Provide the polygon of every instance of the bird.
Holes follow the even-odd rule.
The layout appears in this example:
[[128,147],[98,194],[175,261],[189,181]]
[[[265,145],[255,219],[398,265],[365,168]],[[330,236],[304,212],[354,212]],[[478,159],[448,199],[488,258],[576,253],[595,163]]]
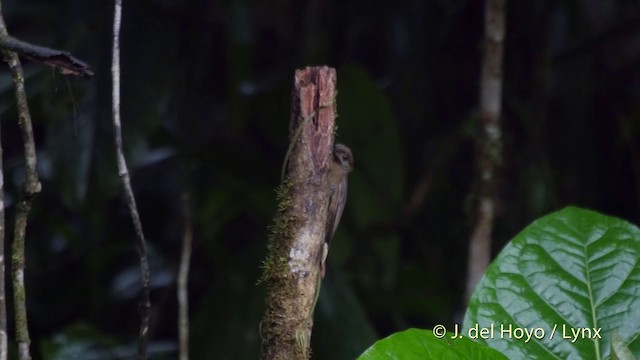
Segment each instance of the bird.
[[324,277],[326,270],[326,259],[330,242],[334,236],[342,217],[347,198],[348,178],[349,173],[353,170],[354,164],[353,156],[351,151],[347,146],[338,143],[334,145],[332,155],[332,160],[329,165],[329,171],[328,175],[329,183],[329,200],[328,211],[326,219],[325,236],[323,247],[323,252],[320,266],[321,272],[321,276]]

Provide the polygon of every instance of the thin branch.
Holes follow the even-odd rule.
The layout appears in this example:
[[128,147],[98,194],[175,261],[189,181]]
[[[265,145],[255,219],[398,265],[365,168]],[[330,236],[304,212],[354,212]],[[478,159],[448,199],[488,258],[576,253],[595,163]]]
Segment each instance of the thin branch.
[[291,151],[287,163],[287,177],[278,190],[279,210],[275,216],[272,234],[268,244],[268,254],[264,264],[263,280],[267,283],[266,308],[260,329],[262,340],[262,359],[308,359],[310,355],[310,340],[313,320],[312,315],[320,280],[320,266],[323,255],[329,201],[328,182],[328,173],[333,146],[335,116],[336,74],[334,69],[323,67],[296,70],[289,133]]
[[478,168],[477,181],[476,223],[470,241],[469,252],[467,286],[465,294],[466,302],[470,298],[472,293],[489,263],[491,254],[491,241],[495,210],[496,182],[496,172],[502,158],[500,118],[502,97],[502,76],[503,44],[505,33],[505,14],[506,0],[485,0],[485,28],[484,51],[482,62],[480,97],[481,122],[477,139],[477,164]]
[[0,49],[4,51],[11,51],[32,61],[59,68],[62,74],[67,75],[71,75],[87,77],[94,75],[88,64],[76,58],[69,53],[64,51],[49,48],[31,44],[9,36],[2,36],[0,39]]
[[139,255],[142,287],[142,298],[140,302],[141,321],[140,328],[138,346],[138,359],[146,359],[148,338],[150,301],[149,288],[150,278],[146,244],[141,222],[131,184],[130,177],[123,150],[121,125],[120,116],[120,50],[119,45],[122,11],[122,0],[115,0],[113,31],[112,76],[112,108],[115,146],[119,175],[123,183],[126,199],[131,215],[137,239],[137,246]]
[[[37,168],[37,160],[31,120],[24,83],[24,77],[19,58],[16,53],[9,51],[3,51],[11,72],[15,87],[16,99],[19,117],[19,124],[23,140],[25,155],[25,170],[26,174],[19,200],[17,204],[12,249],[12,277],[14,292],[14,302],[16,337],[18,348],[18,356],[20,360],[31,360],[30,349],[30,338],[29,334],[26,307],[26,294],[24,278],[25,262],[25,256],[24,252],[26,231],[28,217],[33,199],[41,190]],[[9,37],[0,6],[0,38]]]
[[178,289],[177,294],[179,309],[179,319],[178,323],[179,337],[179,360],[189,360],[189,328],[188,305],[188,279],[193,236],[192,221],[189,198],[185,190],[182,196],[182,206],[184,233],[183,233],[181,258],[177,280]]

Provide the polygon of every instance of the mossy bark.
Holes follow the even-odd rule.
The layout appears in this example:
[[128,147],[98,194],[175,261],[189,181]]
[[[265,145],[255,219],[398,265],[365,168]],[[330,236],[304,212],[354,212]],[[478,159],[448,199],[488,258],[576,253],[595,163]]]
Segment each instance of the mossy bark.
[[268,253],[264,265],[263,277],[267,287],[265,314],[260,327],[263,342],[262,359],[308,359],[310,355],[310,341],[312,326],[312,313],[319,281],[320,261],[325,234],[328,206],[327,175],[334,139],[336,70],[326,67],[315,67],[296,71],[295,76],[289,134],[291,144],[288,154],[287,173],[278,191],[279,205],[268,246]]

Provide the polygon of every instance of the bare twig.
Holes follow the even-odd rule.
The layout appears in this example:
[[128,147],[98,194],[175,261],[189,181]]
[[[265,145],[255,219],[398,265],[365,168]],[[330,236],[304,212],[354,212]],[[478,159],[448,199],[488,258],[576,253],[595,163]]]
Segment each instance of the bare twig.
[[182,208],[184,232],[183,234],[181,259],[179,269],[177,280],[177,296],[179,308],[179,318],[178,322],[179,338],[179,360],[189,360],[189,328],[188,305],[188,279],[193,235],[192,222],[189,197],[186,191],[182,194]]
[[150,304],[149,287],[150,279],[146,243],[134,195],[131,184],[130,177],[123,150],[121,125],[120,116],[120,57],[119,40],[121,24],[122,6],[122,0],[115,0],[115,4],[113,28],[112,78],[113,83],[112,88],[112,104],[114,135],[116,155],[118,168],[125,192],[126,199],[131,215],[137,238],[137,244],[140,262],[142,293],[140,304],[141,320],[138,345],[138,359],[146,359],[149,324],[149,314]]
[[31,44],[9,36],[0,37],[0,48],[4,51],[11,51],[21,56],[26,57],[32,61],[59,68],[62,74],[67,75],[71,75],[87,77],[93,75],[93,73],[88,65],[84,62],[76,58],[67,52]]
[[492,231],[495,213],[496,171],[501,161],[502,153],[501,144],[502,138],[500,124],[500,118],[502,95],[502,70],[503,44],[505,33],[505,14],[506,0],[485,0],[485,35],[480,94],[481,122],[478,135],[477,159],[478,173],[477,184],[476,223],[470,240],[469,251],[467,286],[465,296],[467,302],[490,260]]
[[[21,191],[20,198],[17,204],[15,221],[14,236],[12,247],[12,276],[14,292],[14,303],[16,335],[19,359],[24,360],[31,359],[30,350],[30,338],[29,334],[26,307],[26,294],[24,280],[25,258],[24,250],[27,222],[33,199],[41,190],[37,168],[37,160],[31,120],[24,83],[24,77],[18,55],[11,51],[3,51],[10,68],[15,87],[16,99],[19,117],[19,123],[23,139],[25,155],[25,168],[26,176]],[[0,39],[9,37],[0,6]]]
[[336,80],[335,70],[327,67],[296,70],[289,133],[292,149],[289,153],[287,179],[282,183],[278,193],[279,201],[279,210],[276,216],[265,262],[263,278],[267,285],[266,308],[260,329],[263,342],[261,359],[307,359],[310,355],[310,341],[312,325],[312,312],[320,278],[320,264],[322,259],[329,199],[327,174],[332,151],[334,137]]

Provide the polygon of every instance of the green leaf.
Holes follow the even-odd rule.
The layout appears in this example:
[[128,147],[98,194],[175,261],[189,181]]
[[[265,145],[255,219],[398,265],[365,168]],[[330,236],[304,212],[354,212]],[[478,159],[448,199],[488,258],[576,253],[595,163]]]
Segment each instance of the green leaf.
[[442,338],[437,338],[431,330],[408,329],[409,330],[394,334],[377,342],[360,356],[357,360],[400,359],[489,359],[507,359],[502,354],[486,346],[474,342],[466,338],[461,338],[451,339],[451,335],[446,335]]
[[616,330],[613,330],[611,337],[611,360],[634,360],[635,358],[630,350],[627,346],[623,339]]
[[371,223],[384,221],[396,215],[402,199],[405,169],[405,157],[402,151],[402,141],[397,126],[398,122],[394,115],[388,98],[368,73],[358,66],[343,66],[338,71],[339,92],[337,96],[338,112],[336,142],[343,143],[350,147],[353,152],[355,163],[354,170],[349,177],[349,199],[345,211],[357,214],[354,218],[357,228],[361,229],[371,225]]
[[379,338],[354,290],[339,272],[333,272],[324,278],[317,305],[315,309],[313,333],[312,338],[313,359],[330,359],[335,360],[346,359],[351,360],[355,358],[365,349]]
[[[381,268],[358,272],[359,281],[366,286],[373,284],[389,288],[397,278],[400,240],[396,233],[370,231],[396,218],[401,210],[405,184],[406,164],[398,123],[387,95],[371,75],[363,68],[356,65],[346,65],[338,68],[338,83],[337,108],[338,112],[336,142],[346,144],[352,150],[355,162],[354,170],[349,176],[349,194],[341,227],[367,233],[367,249],[364,254],[358,249],[359,258],[364,261],[372,258]],[[337,234],[336,243],[341,242],[340,238],[341,234]],[[373,252],[372,256],[368,256],[367,251]],[[338,250],[333,247],[332,254]],[[363,245],[356,245],[357,249]]]
[[[640,254],[640,230],[627,222],[583,209],[570,207],[539,219],[518,234],[489,267],[471,299],[464,323],[464,329],[496,327],[495,335],[476,339],[496,349],[511,358],[603,359],[609,356],[611,348],[611,333],[615,328],[637,358],[640,354],[640,266],[638,262]],[[524,329],[537,331],[528,341]]]

